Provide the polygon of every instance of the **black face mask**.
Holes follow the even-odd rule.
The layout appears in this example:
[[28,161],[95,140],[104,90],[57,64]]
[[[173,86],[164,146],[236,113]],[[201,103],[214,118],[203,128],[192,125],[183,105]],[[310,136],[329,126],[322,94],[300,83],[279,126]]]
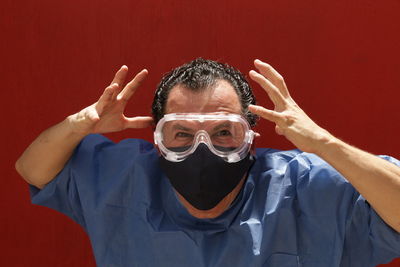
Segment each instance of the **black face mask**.
[[234,189],[249,169],[254,161],[254,157],[249,153],[245,158],[238,162],[232,163],[228,163],[218,156],[214,154],[208,149],[207,145],[201,143],[193,154],[181,162],[170,162],[160,155],[160,166],[170,181],[172,185],[191,205],[200,210],[208,210],[214,207],[228,194]]

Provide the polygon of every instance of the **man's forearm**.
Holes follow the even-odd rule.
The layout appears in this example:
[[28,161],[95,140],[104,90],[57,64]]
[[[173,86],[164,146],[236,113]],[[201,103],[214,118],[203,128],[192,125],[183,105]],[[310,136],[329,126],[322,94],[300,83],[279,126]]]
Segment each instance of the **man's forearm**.
[[398,232],[400,232],[400,167],[378,157],[351,146],[334,137],[330,137],[328,142],[324,142],[318,149],[316,153],[342,174],[373,207],[385,222]]
[[19,174],[29,183],[39,188],[43,188],[48,183],[61,171],[65,164],[71,156],[75,148],[84,137],[86,135],[73,132],[70,126],[70,116],[58,124],[42,132],[24,152],[17,161],[15,166]]
[[386,161],[349,145],[332,136],[325,130],[320,127],[313,121],[307,115],[296,103],[290,95],[282,76],[268,64],[256,59],[254,63],[259,72],[253,71],[249,72],[250,77],[260,85],[267,93],[275,107],[273,110],[257,105],[249,105],[249,110],[253,113],[276,124],[275,128],[277,133],[284,136],[298,148],[303,151],[317,154],[331,165],[337,170],[364,196],[386,223],[399,232],[400,232],[400,191],[400,168]]

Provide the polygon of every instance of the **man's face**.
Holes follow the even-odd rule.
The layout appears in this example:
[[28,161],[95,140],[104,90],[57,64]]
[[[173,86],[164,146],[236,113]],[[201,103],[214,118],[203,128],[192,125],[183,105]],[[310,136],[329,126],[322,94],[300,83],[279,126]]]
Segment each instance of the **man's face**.
[[167,100],[166,109],[166,113],[214,113],[219,112],[241,114],[241,105],[237,94],[229,82],[222,80],[217,82],[214,87],[208,88],[199,92],[195,92],[181,85],[177,85],[171,89]]
[[[167,147],[178,148],[187,148],[193,142],[193,135],[201,126],[201,130],[206,131],[213,148],[213,152],[198,148],[184,161],[178,163],[165,160],[161,161],[164,170],[177,191],[180,200],[192,215],[198,218],[214,218],[226,210],[235,198],[243,185],[245,174],[250,167],[252,162],[246,153],[246,160],[241,160],[231,164],[214,155],[217,150],[227,152],[226,148],[237,148],[243,143],[244,135],[240,135],[240,130],[242,126],[237,123],[215,121],[197,121],[193,123],[189,121],[179,123],[176,132],[171,135],[176,143],[162,144]],[[215,86],[196,92],[179,85],[172,88],[168,97],[165,110],[165,114],[176,113],[225,113],[242,114],[241,104],[238,95],[229,82],[221,80]],[[241,140],[237,143],[229,141],[236,138]],[[187,177],[191,177],[192,181],[188,183]],[[166,137],[162,142],[170,141]],[[181,143],[189,139],[188,143]],[[170,129],[174,129],[174,125]]]

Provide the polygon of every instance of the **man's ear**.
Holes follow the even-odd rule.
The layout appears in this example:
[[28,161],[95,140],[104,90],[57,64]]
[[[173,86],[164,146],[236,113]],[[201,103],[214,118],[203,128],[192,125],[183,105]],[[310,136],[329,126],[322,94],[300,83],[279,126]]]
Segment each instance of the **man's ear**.
[[256,153],[256,141],[261,135],[257,132],[254,133],[254,137],[250,150],[250,151],[254,156]]
[[[158,156],[161,156],[161,153],[159,149],[157,144],[155,144],[155,140],[153,138],[153,144],[155,149],[157,150]],[[156,125],[154,123],[153,128],[153,136],[156,129]]]

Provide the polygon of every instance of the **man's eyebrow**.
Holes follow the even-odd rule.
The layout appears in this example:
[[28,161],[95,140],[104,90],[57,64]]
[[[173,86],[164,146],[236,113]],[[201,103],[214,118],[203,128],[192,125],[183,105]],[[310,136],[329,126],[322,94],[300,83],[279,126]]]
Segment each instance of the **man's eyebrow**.
[[222,128],[228,128],[232,127],[232,122],[228,121],[226,121],[224,122],[220,124],[219,124],[213,128],[213,131],[217,131],[221,129]]
[[178,123],[176,125],[175,123],[172,127],[173,130],[181,130],[189,132],[194,130],[190,129],[192,128],[188,128]]

